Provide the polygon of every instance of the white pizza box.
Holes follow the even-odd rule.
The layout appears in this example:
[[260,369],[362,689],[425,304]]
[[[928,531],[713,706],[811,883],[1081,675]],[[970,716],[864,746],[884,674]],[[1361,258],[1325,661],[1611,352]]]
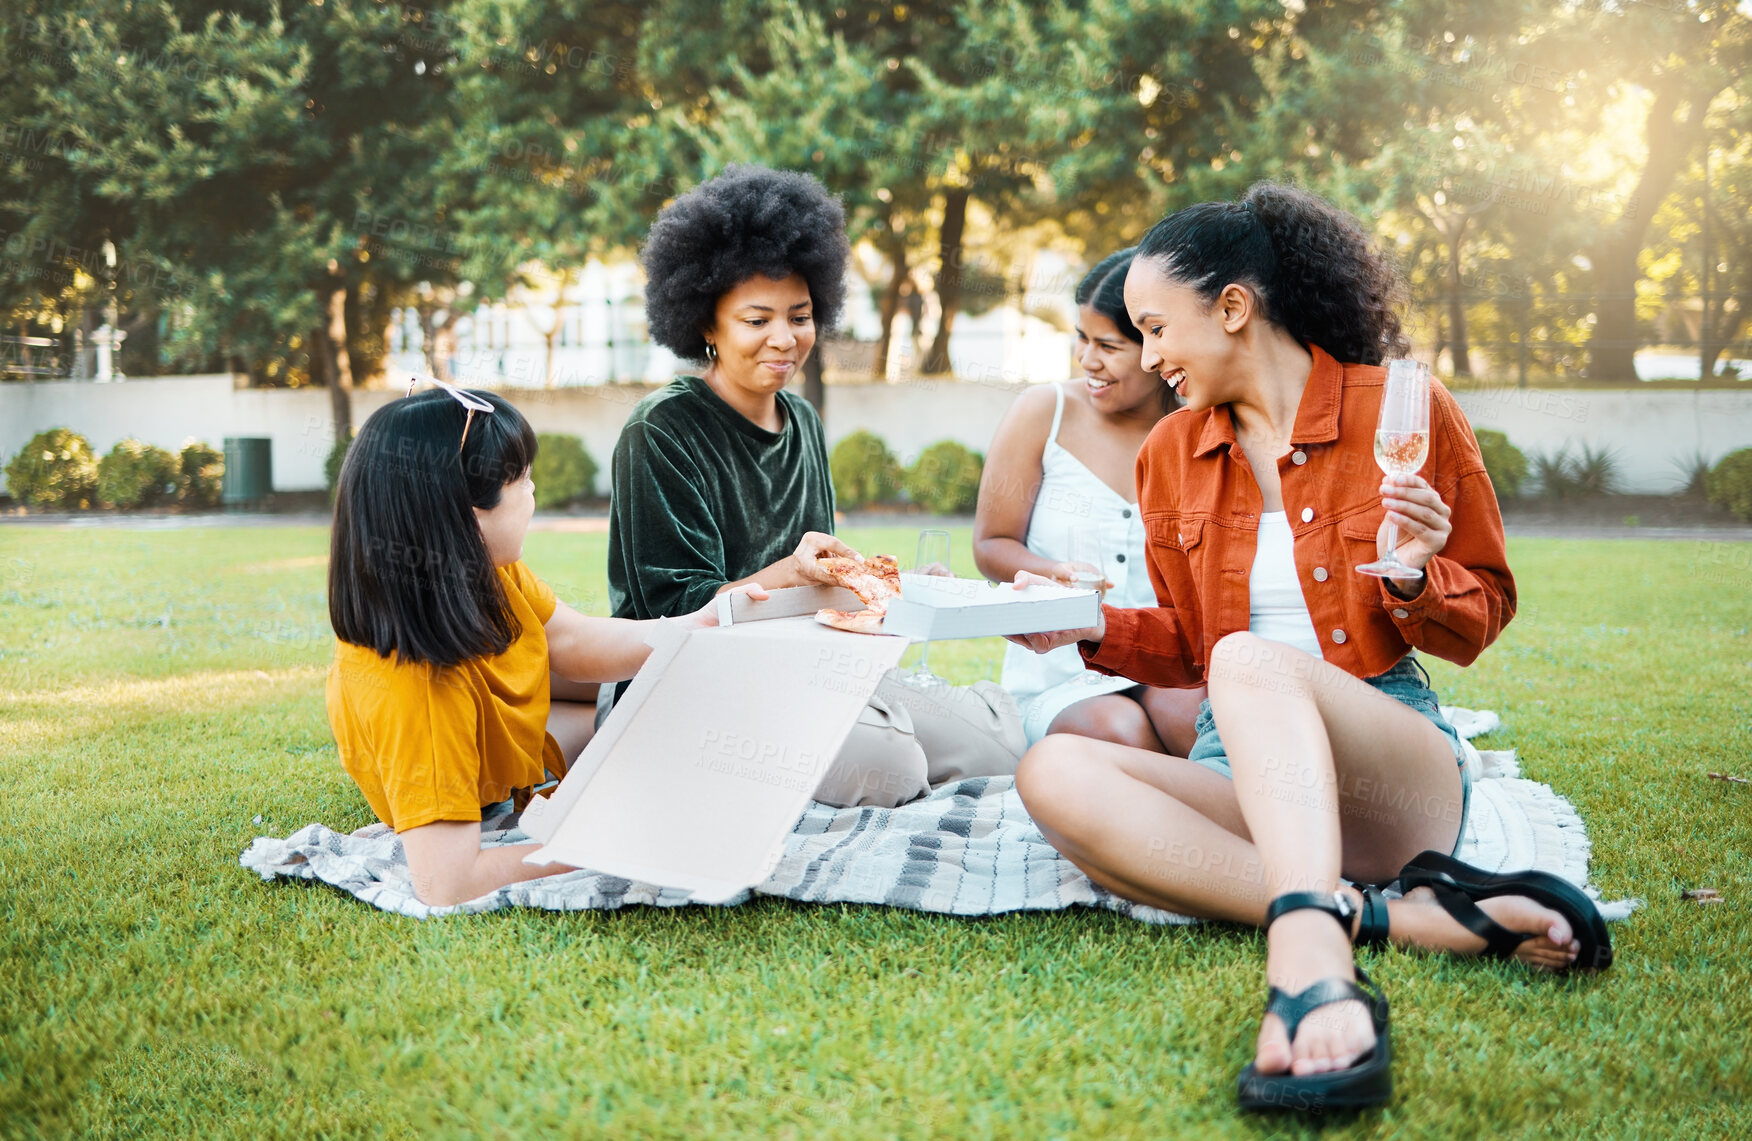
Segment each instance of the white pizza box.
[[1099,615],[1102,596],[1095,590],[1040,584],[1018,589],[1007,583],[996,584],[980,580],[903,573],[901,597],[888,602],[882,628],[884,633],[901,635],[917,640],[946,640],[1082,629],[1095,625]]
[[722,627],[729,627],[736,623],[811,615],[824,608],[855,611],[864,609],[864,604],[851,590],[836,586],[805,585],[770,590],[768,600],[758,601],[741,592],[727,592],[717,596],[717,622]]
[[908,642],[831,630],[804,616],[690,631],[668,622],[655,627],[652,653],[560,785],[547,798],[534,798],[521,817],[521,828],[543,845],[525,863],[559,863],[689,891],[697,902],[720,903],[763,881],[777,864],[786,839],[884,674],[896,665]]

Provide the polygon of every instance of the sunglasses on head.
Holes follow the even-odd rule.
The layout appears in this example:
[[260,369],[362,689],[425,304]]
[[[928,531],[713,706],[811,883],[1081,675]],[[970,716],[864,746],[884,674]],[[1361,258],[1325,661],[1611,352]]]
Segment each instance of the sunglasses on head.
[[488,414],[494,413],[495,409],[491,403],[444,381],[435,378],[417,375],[412,375],[404,396],[411,396],[416,386],[421,383],[427,383],[445,391],[468,410],[461,440],[459,444],[459,454],[466,443],[466,439],[474,415],[477,411]]

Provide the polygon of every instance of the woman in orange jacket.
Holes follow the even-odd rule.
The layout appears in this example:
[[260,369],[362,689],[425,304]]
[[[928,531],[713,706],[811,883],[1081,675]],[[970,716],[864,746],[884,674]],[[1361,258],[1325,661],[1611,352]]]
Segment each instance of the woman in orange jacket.
[[[1026,753],[1016,776],[1021,796],[1046,837],[1096,882],[1123,897],[1182,913],[1266,927],[1270,996],[1255,1055],[1238,1083],[1243,1106],[1307,1109],[1375,1104],[1390,1093],[1386,1000],[1352,964],[1352,943],[1393,943],[1518,958],[1538,968],[1605,967],[1612,953],[1603,922],[1587,896],[1553,875],[1493,876],[1453,860],[1470,794],[1459,737],[1441,716],[1416,652],[1467,664],[1494,640],[1516,609],[1500,514],[1471,430],[1448,391],[1432,386],[1429,457],[1422,474],[1380,478],[1373,454],[1387,356],[1404,356],[1402,279],[1355,219],[1307,192],[1258,183],[1239,202],[1199,204],[1166,217],[1141,242],[1124,286],[1128,315],[1143,335],[1143,368],[1160,374],[1188,404],[1159,423],[1140,452],[1136,472],[1156,608],[1104,608],[1096,627],[1017,639],[1038,652],[1077,643],[1089,666],[1151,686],[1210,689],[1188,759],[1170,758],[1084,737],[1049,735]],[[1387,522],[1398,525],[1397,558],[1423,574],[1411,583],[1361,576],[1353,568],[1386,552]],[[1349,885],[1397,882],[1403,898]]]

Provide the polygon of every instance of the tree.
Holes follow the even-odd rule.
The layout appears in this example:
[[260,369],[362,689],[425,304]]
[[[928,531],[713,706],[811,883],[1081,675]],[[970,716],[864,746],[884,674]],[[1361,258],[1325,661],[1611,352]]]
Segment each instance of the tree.
[[1704,300],[1696,317],[1701,378],[1716,376],[1721,356],[1740,336],[1752,314],[1752,221],[1745,207],[1752,186],[1752,80],[1744,79],[1718,101],[1707,130],[1706,146],[1676,179],[1674,190],[1655,216],[1644,265],[1647,276],[1660,287],[1669,305],[1697,296]]
[[636,246],[660,201],[658,172],[650,162],[651,142],[640,133],[652,113],[636,63],[644,11],[639,4],[572,0],[463,0],[453,17],[460,72],[457,80],[458,132],[442,161],[442,178],[455,203],[450,212],[470,256],[467,270],[476,287],[475,301],[518,295],[554,301],[547,326],[536,326],[547,347],[543,383],[554,384],[553,352],[570,286],[588,258]]
[[448,137],[446,65],[452,53],[444,36],[410,36],[407,23],[423,13],[359,0],[333,0],[323,6],[242,5],[223,15],[168,3],[138,7],[121,0],[103,0],[53,23],[73,65],[38,91],[43,115],[68,125],[70,167],[85,192],[114,211],[129,210],[123,244],[132,257],[186,276],[194,285],[178,299],[178,319],[258,379],[272,383],[323,381],[332,389],[335,432],[343,438],[351,431],[349,388],[379,368],[391,302],[417,280],[453,280],[457,265],[429,220],[442,217],[431,174],[439,144]]
[[1694,157],[1703,140],[1704,122],[1715,97],[1735,84],[1752,63],[1752,20],[1736,0],[1694,0],[1678,10],[1656,5],[1627,5],[1597,14],[1596,36],[1600,50],[1622,63],[1624,76],[1650,93],[1642,136],[1647,149],[1634,188],[1622,212],[1602,233],[1591,249],[1598,319],[1589,347],[1591,380],[1635,380],[1634,353],[1638,343],[1636,305],[1641,256],[1652,221],[1680,173]]

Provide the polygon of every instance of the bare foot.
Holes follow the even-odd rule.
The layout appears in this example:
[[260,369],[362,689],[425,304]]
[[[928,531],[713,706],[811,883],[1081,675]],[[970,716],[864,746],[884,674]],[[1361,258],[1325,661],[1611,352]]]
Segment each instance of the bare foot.
[[[1534,936],[1522,942],[1513,955],[1517,960],[1540,969],[1555,970],[1572,966],[1581,949],[1567,918],[1525,896],[1501,896],[1478,901],[1477,906],[1497,923],[1511,931]],[[1420,886],[1399,900],[1388,901],[1391,937],[1395,943],[1468,955],[1482,952],[1486,942],[1463,926],[1440,906],[1432,889]]]
[[[1375,1035],[1368,1007],[1357,1001],[1346,1001],[1317,1008],[1301,1021],[1293,1044],[1282,1021],[1275,1014],[1264,1017],[1256,1049],[1256,1067],[1261,1074],[1290,1072],[1298,1076],[1341,1070],[1352,1065],[1375,1045]],[[1355,980],[1351,946],[1346,931],[1328,915],[1311,909],[1285,913],[1268,930],[1267,982],[1293,995],[1323,979]]]

